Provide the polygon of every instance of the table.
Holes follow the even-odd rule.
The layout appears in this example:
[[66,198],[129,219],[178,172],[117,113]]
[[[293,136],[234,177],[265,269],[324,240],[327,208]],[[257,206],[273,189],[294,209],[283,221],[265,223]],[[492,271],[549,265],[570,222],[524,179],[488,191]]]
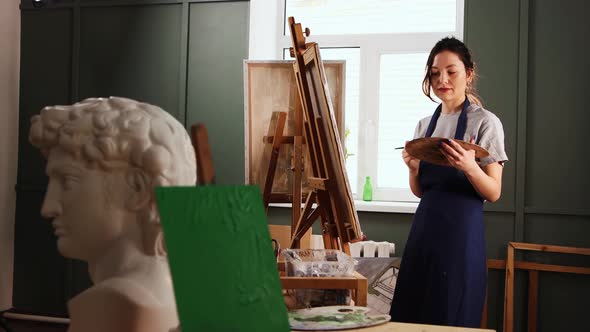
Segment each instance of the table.
[[[339,331],[346,332],[496,332],[493,330],[486,329],[464,328],[456,327],[440,326],[417,324],[398,323],[394,322],[389,322],[384,324],[376,326],[356,329],[344,330]],[[326,332],[324,331],[314,331],[317,332]],[[309,332],[315,332],[313,331],[306,331]]]

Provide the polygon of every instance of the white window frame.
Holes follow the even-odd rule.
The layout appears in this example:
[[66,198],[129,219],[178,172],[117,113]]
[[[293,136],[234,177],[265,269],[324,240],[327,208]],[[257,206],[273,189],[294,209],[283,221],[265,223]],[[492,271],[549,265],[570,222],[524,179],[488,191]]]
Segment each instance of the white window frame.
[[[369,175],[373,180],[373,201],[416,203],[420,200],[407,189],[389,189],[377,188],[378,178],[377,174],[379,102],[380,56],[384,54],[421,53],[428,53],[434,44],[439,40],[448,36],[454,36],[459,39],[463,39],[464,29],[464,0],[457,0],[456,15],[456,31],[425,33],[397,33],[333,35],[315,35],[311,26],[311,35],[307,38],[307,42],[317,42],[321,48],[337,48],[356,47],[360,48],[359,99],[359,131],[357,156],[358,160],[358,168],[357,179],[349,179],[357,184],[357,197],[362,195],[362,190],[365,176]],[[251,14],[250,31],[250,59],[283,59],[283,49],[291,47],[291,37],[284,35],[285,25],[285,0],[251,0],[250,9]],[[300,22],[305,29],[305,22]]]

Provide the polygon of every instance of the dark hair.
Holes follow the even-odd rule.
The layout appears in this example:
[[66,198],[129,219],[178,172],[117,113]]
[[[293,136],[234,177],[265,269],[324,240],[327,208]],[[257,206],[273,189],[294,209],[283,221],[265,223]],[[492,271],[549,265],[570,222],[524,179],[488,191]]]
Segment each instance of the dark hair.
[[436,43],[429,55],[426,65],[426,71],[422,86],[423,93],[429,98],[434,101],[431,95],[431,72],[435,56],[444,51],[449,51],[457,55],[463,63],[467,71],[471,71],[473,79],[470,84],[467,85],[466,94],[470,101],[471,102],[482,106],[482,102],[476,92],[475,86],[476,74],[475,64],[472,58],[471,52],[463,42],[453,37],[445,37]]

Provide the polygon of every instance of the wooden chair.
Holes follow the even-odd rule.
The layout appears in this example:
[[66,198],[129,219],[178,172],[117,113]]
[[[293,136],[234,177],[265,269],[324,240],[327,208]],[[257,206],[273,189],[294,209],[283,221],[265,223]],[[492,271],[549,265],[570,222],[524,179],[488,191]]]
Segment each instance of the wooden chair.
[[[514,256],[515,250],[539,251],[544,252],[585,255],[590,256],[590,249],[560,246],[537,244],[513,242],[509,242],[507,256],[507,260],[487,259],[487,269],[498,269],[505,270],[505,287],[503,332],[513,332],[514,324],[514,317],[513,313],[514,305],[514,277],[516,269],[524,270],[528,271],[528,301],[527,328],[528,332],[533,332],[537,331],[538,314],[537,316],[538,304],[539,271],[567,273],[590,275],[590,268],[566,266],[523,261],[515,261]],[[482,318],[481,327],[486,329],[487,325],[487,295]]]

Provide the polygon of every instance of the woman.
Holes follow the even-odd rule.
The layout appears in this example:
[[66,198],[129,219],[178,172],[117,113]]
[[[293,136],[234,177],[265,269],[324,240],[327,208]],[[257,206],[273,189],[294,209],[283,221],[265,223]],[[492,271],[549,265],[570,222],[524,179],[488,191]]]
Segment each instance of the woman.
[[428,58],[422,92],[431,99],[431,90],[442,101],[433,115],[419,121],[414,137],[442,137],[458,139],[476,143],[489,151],[490,156],[477,161],[473,150],[466,150],[450,139],[439,147],[451,166],[439,166],[415,159],[403,150],[403,159],[409,169],[411,191],[422,199],[416,212],[403,257],[391,309],[392,321],[455,326],[476,327],[480,325],[485,296],[487,279],[483,213],[483,200],[494,202],[500,198],[503,163],[508,160],[504,149],[504,135],[501,122],[496,116],[484,109],[474,92],[475,67],[470,52],[462,42],[454,38],[444,38],[434,46]]

